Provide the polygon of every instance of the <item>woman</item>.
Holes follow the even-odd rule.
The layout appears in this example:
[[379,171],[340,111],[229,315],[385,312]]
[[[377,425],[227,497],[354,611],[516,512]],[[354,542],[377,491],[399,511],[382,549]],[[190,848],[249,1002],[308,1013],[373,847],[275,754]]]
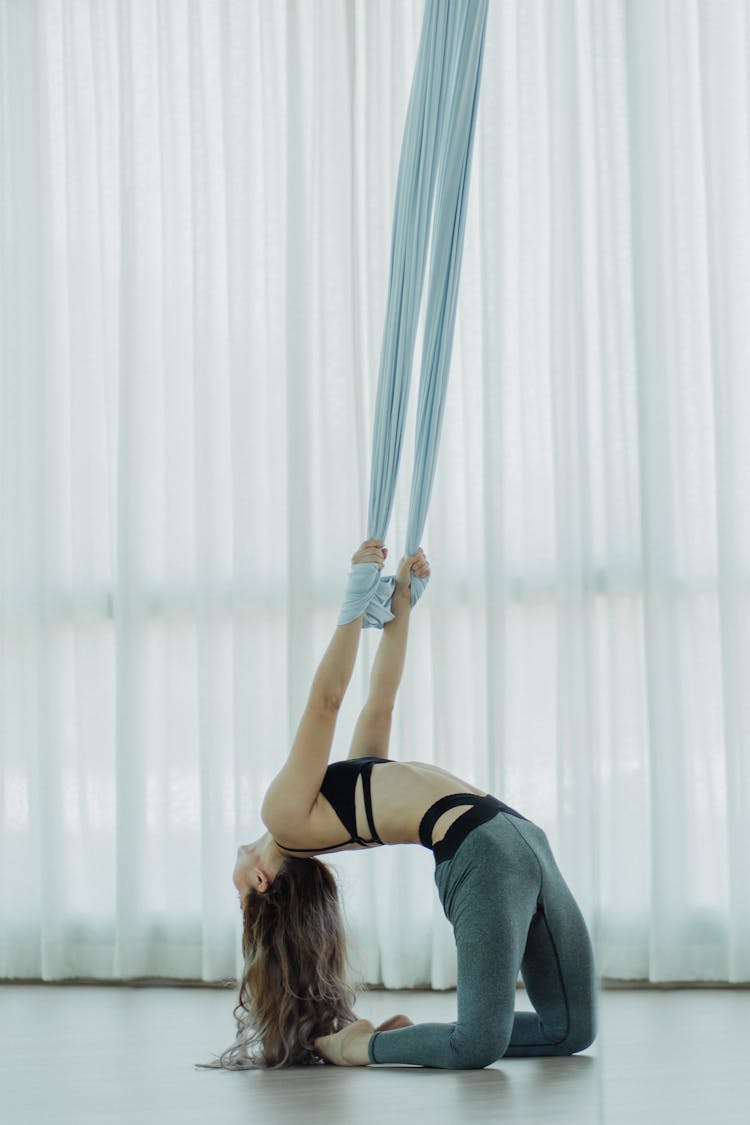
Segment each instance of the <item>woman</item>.
[[[584,919],[557,867],[544,831],[509,806],[437,766],[415,762],[396,763],[387,758],[393,708],[404,665],[409,622],[411,574],[429,578],[430,567],[422,550],[400,561],[390,608],[395,618],[384,626],[372,670],[369,697],[356,725],[348,760],[328,765],[337,716],[354,668],[363,618],[338,626],[318,668],[289,757],[265,795],[260,814],[268,831],[253,843],[239,847],[233,879],[243,902],[245,968],[237,1008],[238,1035],[235,1045],[221,1056],[220,1065],[238,1067],[253,1059],[272,1067],[324,1060],[336,1064],[405,1063],[444,1068],[482,1068],[502,1057],[568,1055],[584,1049],[594,1041],[595,999],[593,955]],[[456,938],[458,963],[458,1018],[454,1023],[414,1025],[402,1014],[376,1027],[352,1012],[353,994],[344,981],[344,938],[335,882],[327,865],[313,856],[337,851],[418,842],[434,851],[437,891]],[[353,565],[384,564],[388,553],[381,540],[366,540],[352,558]],[[519,969],[536,1012],[513,1012]]]

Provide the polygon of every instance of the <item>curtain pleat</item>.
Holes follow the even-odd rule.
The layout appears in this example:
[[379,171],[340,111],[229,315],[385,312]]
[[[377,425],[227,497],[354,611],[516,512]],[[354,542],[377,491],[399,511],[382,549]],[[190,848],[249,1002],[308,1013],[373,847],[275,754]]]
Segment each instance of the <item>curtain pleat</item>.
[[[0,0],[0,977],[230,979],[241,970],[240,916],[231,879],[237,845],[259,836],[261,796],[288,753],[315,667],[333,631],[351,554],[366,533],[372,433],[399,156],[425,0],[138,0]],[[489,10],[451,368],[440,449],[424,543],[434,574],[414,617],[390,755],[433,762],[489,790],[543,825],[592,929],[600,974],[625,979],[750,981],[750,523],[743,512],[750,471],[750,11],[746,0],[637,0],[560,4],[493,0]],[[433,858],[422,848],[388,848],[329,860],[341,874],[355,979],[394,987],[455,985],[455,947],[433,887]],[[346,756],[378,639],[368,630],[339,720],[333,757]],[[394,565],[405,540],[417,404],[411,396],[389,542]],[[422,365],[422,312],[413,363]]]

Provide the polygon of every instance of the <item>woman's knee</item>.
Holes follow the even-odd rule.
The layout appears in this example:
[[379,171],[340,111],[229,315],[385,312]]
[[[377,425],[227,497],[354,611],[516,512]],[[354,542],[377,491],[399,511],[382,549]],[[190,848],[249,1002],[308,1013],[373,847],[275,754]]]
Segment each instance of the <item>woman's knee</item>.
[[510,1040],[510,1032],[493,1035],[465,1035],[451,1043],[451,1053],[454,1061],[452,1066],[456,1069],[482,1069],[502,1058],[506,1051]]
[[574,1054],[584,1050],[593,1044],[596,1034],[596,1021],[595,1006],[593,1002],[583,1007],[574,1012],[568,1032],[562,1045],[568,1054]]

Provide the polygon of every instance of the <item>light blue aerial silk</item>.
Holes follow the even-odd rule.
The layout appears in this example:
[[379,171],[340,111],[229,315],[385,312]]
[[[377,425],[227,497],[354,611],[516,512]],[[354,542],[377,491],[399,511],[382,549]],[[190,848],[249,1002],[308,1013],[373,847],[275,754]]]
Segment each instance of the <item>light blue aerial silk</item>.
[[[489,0],[426,0],[420,43],[405,124],[398,174],[391,248],[390,277],[375,410],[367,538],[384,541],[392,511],[407,412],[413,357],[430,231],[432,225],[430,270],[417,415],[415,454],[405,554],[414,554],[421,543],[433,483],[451,358],[474,133],[481,76]],[[364,614],[363,627],[381,627],[394,617],[389,608],[396,577],[382,575],[376,563],[352,565],[338,624],[343,625]],[[417,604],[427,581],[411,575],[411,605]]]

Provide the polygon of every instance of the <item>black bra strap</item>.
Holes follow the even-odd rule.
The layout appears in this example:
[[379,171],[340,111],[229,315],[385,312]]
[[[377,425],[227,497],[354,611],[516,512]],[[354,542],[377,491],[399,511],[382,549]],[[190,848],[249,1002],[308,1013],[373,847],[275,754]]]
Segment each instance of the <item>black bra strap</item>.
[[[371,761],[361,770],[362,782],[366,816],[372,839],[367,843],[375,843],[382,844],[375,827],[372,808],[371,787],[371,776],[373,761]],[[359,843],[366,843],[360,840]]]
[[285,851],[303,853],[307,855],[331,851],[344,847],[351,843],[352,839],[341,842],[342,843],[324,848],[318,848],[314,849],[306,848],[292,848],[282,844],[278,841],[274,839],[274,843],[280,848]]

